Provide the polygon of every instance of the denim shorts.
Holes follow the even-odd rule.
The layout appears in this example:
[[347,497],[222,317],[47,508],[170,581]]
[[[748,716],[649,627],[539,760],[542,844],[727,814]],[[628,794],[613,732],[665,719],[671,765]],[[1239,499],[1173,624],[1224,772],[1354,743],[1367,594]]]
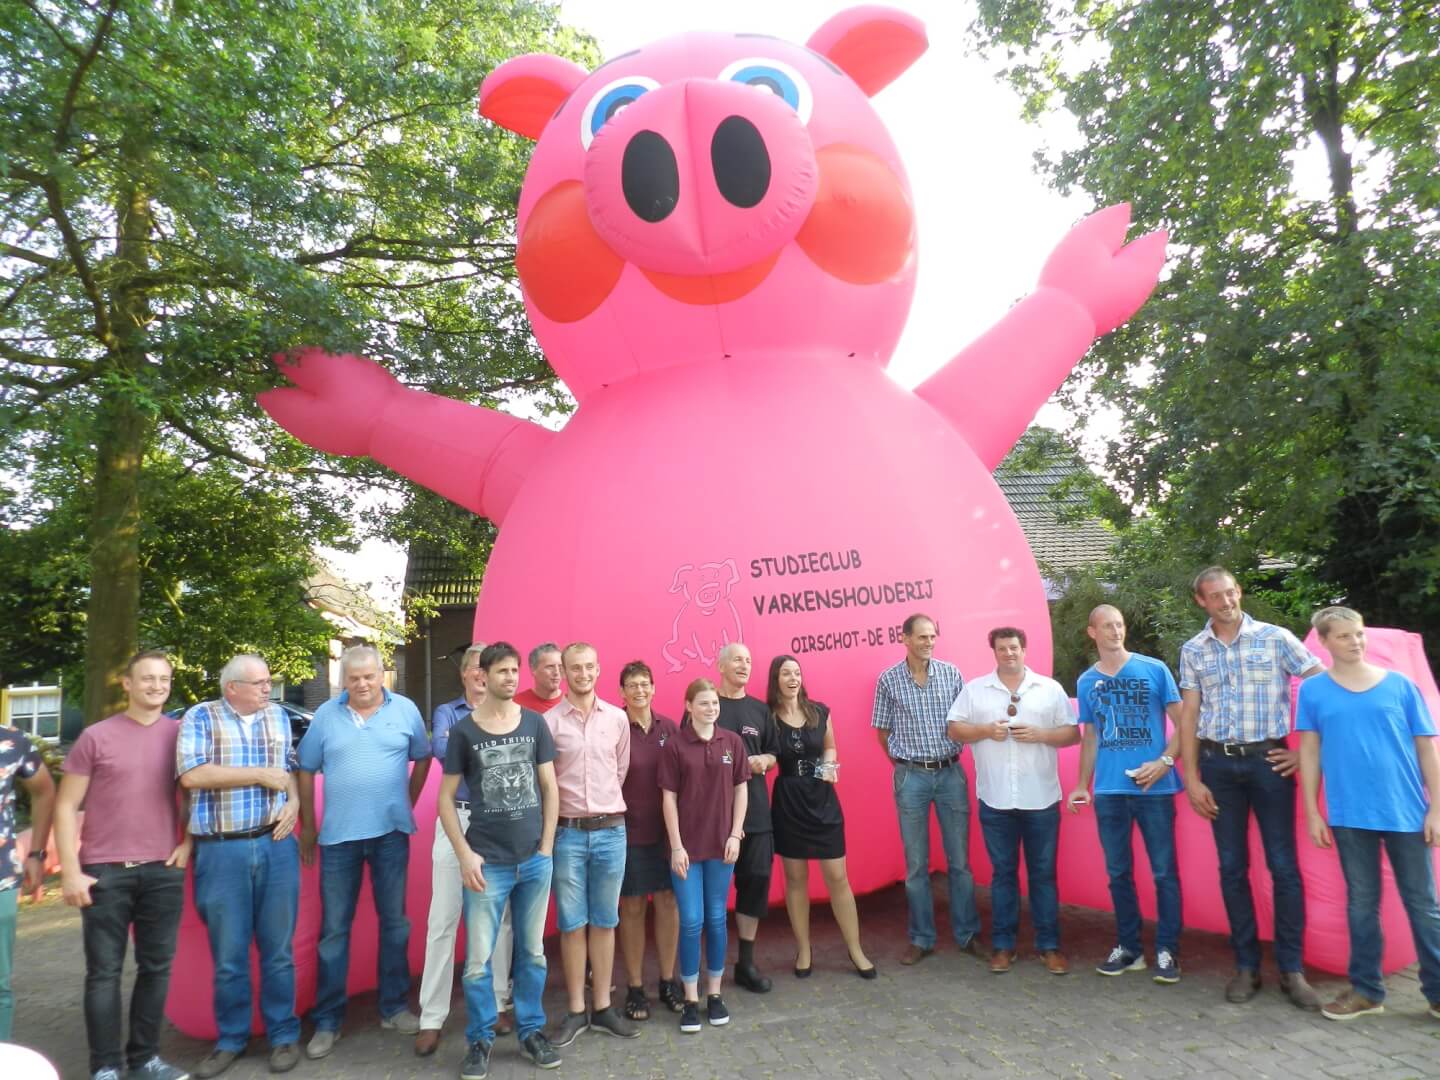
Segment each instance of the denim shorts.
[[617,927],[619,920],[618,905],[626,858],[626,828],[622,825],[590,831],[564,827],[557,829],[553,862],[553,888],[556,899],[558,929],[563,933],[573,932],[589,925],[604,929]]

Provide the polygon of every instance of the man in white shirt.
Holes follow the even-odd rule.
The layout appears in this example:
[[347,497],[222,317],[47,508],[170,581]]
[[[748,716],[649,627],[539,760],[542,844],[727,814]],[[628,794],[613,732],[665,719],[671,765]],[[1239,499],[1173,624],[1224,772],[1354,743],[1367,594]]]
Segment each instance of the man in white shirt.
[[991,629],[988,639],[996,660],[996,670],[966,684],[947,715],[947,735],[956,742],[973,744],[981,828],[992,865],[992,973],[1007,972],[1015,960],[1019,913],[1018,866],[1023,845],[1037,949],[1051,974],[1066,974],[1069,962],[1060,950],[1056,869],[1061,788],[1058,776],[1057,749],[1080,742],[1079,729],[1067,695],[1058,682],[1025,668],[1026,633],[1015,626]]

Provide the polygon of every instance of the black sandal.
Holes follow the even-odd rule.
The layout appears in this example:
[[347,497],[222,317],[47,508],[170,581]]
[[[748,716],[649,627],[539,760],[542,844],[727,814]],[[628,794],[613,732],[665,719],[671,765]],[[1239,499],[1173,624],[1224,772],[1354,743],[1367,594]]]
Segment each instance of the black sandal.
[[684,1003],[683,993],[677,979],[660,979],[658,996],[661,1002],[673,1013],[677,1014],[683,1011]]
[[629,986],[624,1008],[624,1013],[627,1018],[633,1021],[647,1021],[650,1017],[650,1011],[649,1002],[643,986]]

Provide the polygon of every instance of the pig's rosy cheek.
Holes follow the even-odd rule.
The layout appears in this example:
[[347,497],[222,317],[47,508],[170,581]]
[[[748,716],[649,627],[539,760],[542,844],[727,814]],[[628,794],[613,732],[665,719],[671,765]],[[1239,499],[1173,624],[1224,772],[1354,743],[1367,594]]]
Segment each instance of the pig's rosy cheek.
[[875,284],[892,278],[904,268],[914,249],[913,210],[901,181],[883,160],[863,148],[837,143],[816,151],[819,181],[815,203],[795,241],[816,265],[840,280],[855,284]]
[[582,183],[566,180],[545,193],[532,208],[517,246],[516,269],[529,300],[547,318],[560,323],[575,322],[588,316],[604,302],[618,281],[625,264],[596,233],[590,223]]

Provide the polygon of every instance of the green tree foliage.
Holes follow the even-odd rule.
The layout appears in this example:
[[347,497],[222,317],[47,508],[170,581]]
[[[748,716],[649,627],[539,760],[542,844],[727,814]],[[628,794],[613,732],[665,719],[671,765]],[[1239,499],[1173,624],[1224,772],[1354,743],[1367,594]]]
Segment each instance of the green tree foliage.
[[564,401],[528,332],[513,275],[513,210],[527,152],[518,140],[476,120],[474,98],[483,74],[515,53],[544,48],[593,61],[590,47],[559,25],[553,7],[524,0],[388,0],[380,4],[265,0],[25,0],[0,5],[0,471],[23,487],[50,470],[80,485],[61,501],[86,548],[85,598],[85,694],[88,720],[115,706],[117,670],[140,639],[144,593],[164,588],[157,561],[141,559],[163,490],[144,477],[161,460],[196,478],[233,477],[288,525],[287,551],[347,541],[346,511],[362,508],[378,527],[385,511],[367,509],[366,493],[394,491],[402,504],[414,492],[365,459],[324,460],[264,420],[252,395],[278,379],[268,355],[303,343],[370,354],[408,383],[488,405],[520,391]]
[[1039,156],[1040,171],[1062,192],[1085,191],[1099,204],[1131,201],[1139,228],[1168,227],[1173,243],[1168,276],[1137,318],[1095,347],[1067,386],[1068,403],[1083,420],[1105,405],[1118,408],[1123,424],[1106,462],[1131,510],[1152,518],[1136,549],[1169,556],[1170,576],[1219,560],[1245,573],[1267,555],[1296,562],[1300,574],[1279,607],[1344,597],[1374,622],[1417,629],[1440,651],[1440,311],[1440,6],[1411,0],[1254,2],[1095,3],[1084,0],[981,0],[973,40],[1023,95],[1030,118],[1061,108],[1073,117],[1082,140],[1076,148]]

